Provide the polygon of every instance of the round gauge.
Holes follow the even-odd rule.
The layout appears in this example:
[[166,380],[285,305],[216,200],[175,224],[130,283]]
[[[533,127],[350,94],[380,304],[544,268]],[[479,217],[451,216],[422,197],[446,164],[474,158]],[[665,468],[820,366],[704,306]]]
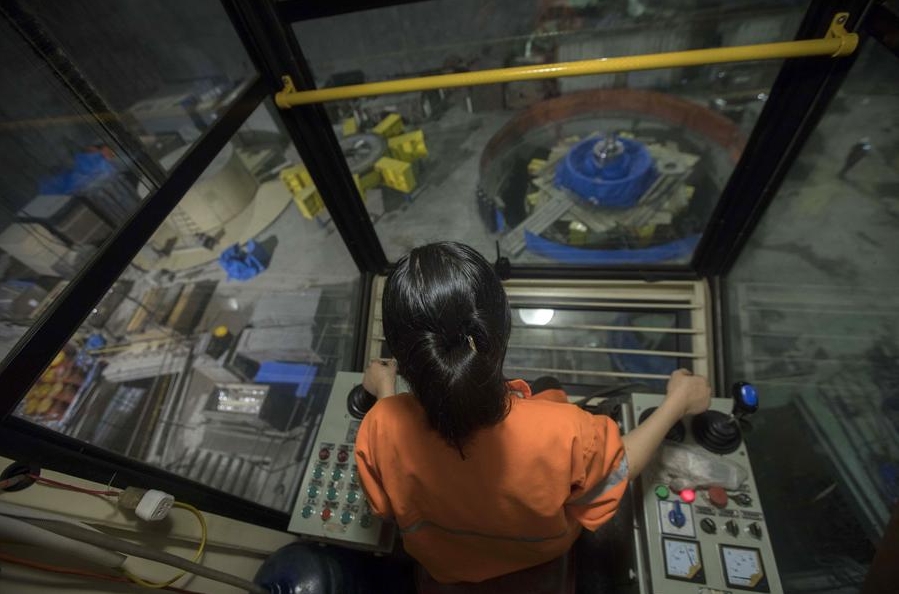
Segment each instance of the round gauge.
[[666,575],[671,578],[692,581],[701,580],[702,561],[698,542],[663,538],[666,568]]
[[725,571],[726,582],[729,586],[747,588],[755,588],[760,585],[765,576],[761,558],[759,550],[750,548],[726,546],[721,546],[721,553]]

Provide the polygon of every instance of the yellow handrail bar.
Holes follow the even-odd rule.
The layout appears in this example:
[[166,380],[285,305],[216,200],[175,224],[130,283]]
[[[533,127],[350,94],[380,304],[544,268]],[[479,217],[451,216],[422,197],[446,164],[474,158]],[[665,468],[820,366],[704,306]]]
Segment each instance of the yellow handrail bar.
[[825,37],[820,39],[749,45],[673,52],[625,57],[602,58],[578,61],[504,68],[384,81],[297,92],[290,77],[282,77],[284,88],[275,95],[276,104],[283,109],[301,105],[343,100],[378,95],[552,78],[616,73],[632,71],[695,66],[720,63],[821,56],[842,57],[852,54],[858,46],[858,34],[847,32],[843,26],[849,14],[837,12]]

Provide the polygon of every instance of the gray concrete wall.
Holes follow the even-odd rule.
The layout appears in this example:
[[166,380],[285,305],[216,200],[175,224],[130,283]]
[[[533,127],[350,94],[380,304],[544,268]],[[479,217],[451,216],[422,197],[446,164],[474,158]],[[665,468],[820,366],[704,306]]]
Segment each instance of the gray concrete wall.
[[397,75],[442,67],[449,59],[458,58],[465,62],[474,61],[477,68],[500,66],[514,47],[521,48],[536,24],[539,3],[514,0],[439,0],[373,10],[294,24],[294,31],[318,80],[322,84],[331,74],[362,68],[368,80],[378,80]]

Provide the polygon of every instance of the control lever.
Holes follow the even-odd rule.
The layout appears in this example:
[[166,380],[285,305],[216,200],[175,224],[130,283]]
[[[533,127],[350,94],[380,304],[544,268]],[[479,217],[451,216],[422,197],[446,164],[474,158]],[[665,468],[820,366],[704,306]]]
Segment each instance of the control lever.
[[350,415],[358,419],[362,419],[365,415],[374,405],[377,401],[377,397],[367,392],[360,383],[352,388],[348,395],[347,402],[347,408]]
[[734,401],[732,413],[733,417],[742,425],[750,426],[748,420],[744,418],[758,411],[759,405],[759,399],[757,390],[753,385],[747,382],[742,381],[733,384],[731,394]]
[[719,454],[726,454],[735,451],[739,446],[741,439],[741,425],[748,425],[747,417],[758,410],[759,404],[758,393],[754,386],[746,382],[737,382],[732,386],[731,393],[734,402],[732,411],[730,415],[711,410],[694,417],[692,425],[694,437],[698,443],[710,451]]

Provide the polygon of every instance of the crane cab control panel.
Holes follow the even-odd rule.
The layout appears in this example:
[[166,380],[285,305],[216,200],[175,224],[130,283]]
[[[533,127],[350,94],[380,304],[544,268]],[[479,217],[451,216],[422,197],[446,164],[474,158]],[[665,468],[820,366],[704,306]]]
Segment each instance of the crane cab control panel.
[[[745,592],[782,593],[768,530],[741,429],[741,418],[758,408],[758,395],[751,385],[741,383],[734,386],[734,399],[714,398],[709,411],[680,422],[666,435],[666,443],[679,443],[700,448],[710,456],[731,462],[744,470],[746,478],[737,488],[728,489],[715,485],[679,490],[675,489],[670,471],[663,471],[657,462],[646,469],[633,487],[639,510],[637,528],[641,594],[739,594]],[[632,411],[631,422],[642,423],[663,400],[662,395],[634,394],[631,399]]]
[[377,552],[389,552],[392,548],[396,531],[394,523],[383,521],[373,514],[358,479],[354,453],[356,433],[366,412],[375,404],[375,398],[362,390],[362,373],[338,372],[315,439],[310,460],[305,472],[287,530],[314,539]]

